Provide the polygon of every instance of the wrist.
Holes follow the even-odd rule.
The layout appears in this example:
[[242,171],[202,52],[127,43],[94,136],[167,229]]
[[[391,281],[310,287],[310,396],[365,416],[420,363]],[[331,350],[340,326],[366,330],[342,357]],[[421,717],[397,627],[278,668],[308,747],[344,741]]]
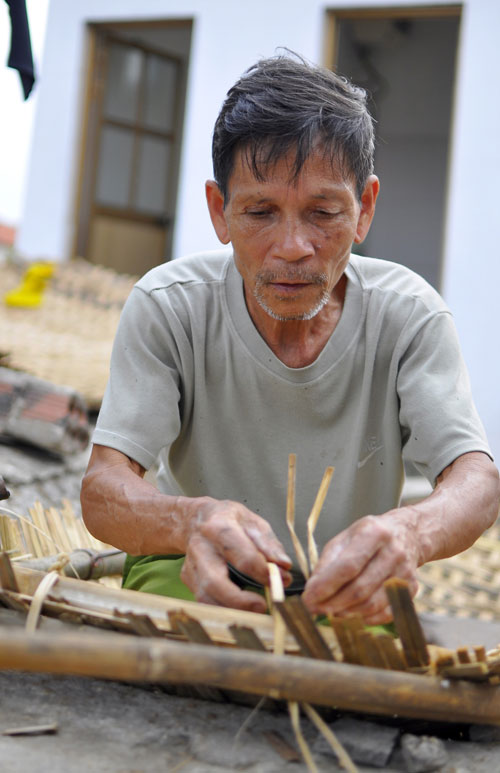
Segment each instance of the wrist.
[[190,541],[195,533],[198,532],[202,524],[207,517],[209,512],[213,507],[217,500],[208,496],[198,497],[186,497],[180,496],[176,498],[176,504],[175,508],[180,527],[179,537],[182,550],[185,554]]

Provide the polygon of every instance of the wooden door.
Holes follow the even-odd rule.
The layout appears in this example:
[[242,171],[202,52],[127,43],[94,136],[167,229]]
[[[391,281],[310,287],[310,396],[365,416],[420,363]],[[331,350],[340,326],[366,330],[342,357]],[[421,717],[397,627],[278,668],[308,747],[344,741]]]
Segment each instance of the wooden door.
[[95,36],[90,107],[88,114],[88,136],[85,153],[76,252],[91,261],[125,273],[141,274],[170,257],[170,245],[176,195],[184,81],[182,59],[97,29]]

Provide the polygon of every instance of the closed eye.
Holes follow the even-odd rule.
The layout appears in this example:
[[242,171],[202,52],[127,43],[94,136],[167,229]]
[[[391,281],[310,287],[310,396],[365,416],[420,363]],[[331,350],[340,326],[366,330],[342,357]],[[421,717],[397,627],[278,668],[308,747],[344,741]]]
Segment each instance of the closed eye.
[[327,219],[328,218],[333,218],[340,214],[339,212],[334,212],[325,210],[317,209],[319,210],[314,210],[313,214],[320,217]]
[[268,209],[260,209],[258,210],[250,210],[246,212],[246,214],[252,217],[264,217],[272,214],[272,210]]

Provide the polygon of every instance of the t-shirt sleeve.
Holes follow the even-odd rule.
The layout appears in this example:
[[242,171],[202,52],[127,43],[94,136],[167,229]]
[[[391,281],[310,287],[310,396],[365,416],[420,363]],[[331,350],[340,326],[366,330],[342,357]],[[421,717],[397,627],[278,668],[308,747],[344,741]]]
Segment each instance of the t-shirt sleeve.
[[414,463],[418,470],[433,483],[438,475],[460,455],[474,451],[484,452],[491,456],[485,432],[473,402],[468,374],[461,352],[457,334],[451,314],[445,310],[431,316],[412,338],[400,361],[397,384],[399,398],[404,458]]
[[168,304],[165,300],[160,307],[150,295],[136,286],[127,301],[122,312],[112,351],[109,379],[93,436],[93,442],[119,450],[148,469],[155,461],[161,449],[171,444],[179,434],[182,373],[186,358],[185,334],[175,314],[168,315]]

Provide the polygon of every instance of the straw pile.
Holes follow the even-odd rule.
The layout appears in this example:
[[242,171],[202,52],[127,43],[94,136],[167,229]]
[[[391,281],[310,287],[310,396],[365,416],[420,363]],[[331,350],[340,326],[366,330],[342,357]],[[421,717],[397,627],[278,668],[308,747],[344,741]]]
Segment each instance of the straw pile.
[[[61,386],[70,386],[83,395],[90,409],[99,407],[107,381],[111,348],[122,307],[136,279],[87,262],[80,258],[56,266],[54,275],[45,289],[42,305],[38,308],[9,308],[0,299],[0,356],[3,365],[23,371]],[[4,264],[0,273],[0,298],[20,284],[25,266]]]

